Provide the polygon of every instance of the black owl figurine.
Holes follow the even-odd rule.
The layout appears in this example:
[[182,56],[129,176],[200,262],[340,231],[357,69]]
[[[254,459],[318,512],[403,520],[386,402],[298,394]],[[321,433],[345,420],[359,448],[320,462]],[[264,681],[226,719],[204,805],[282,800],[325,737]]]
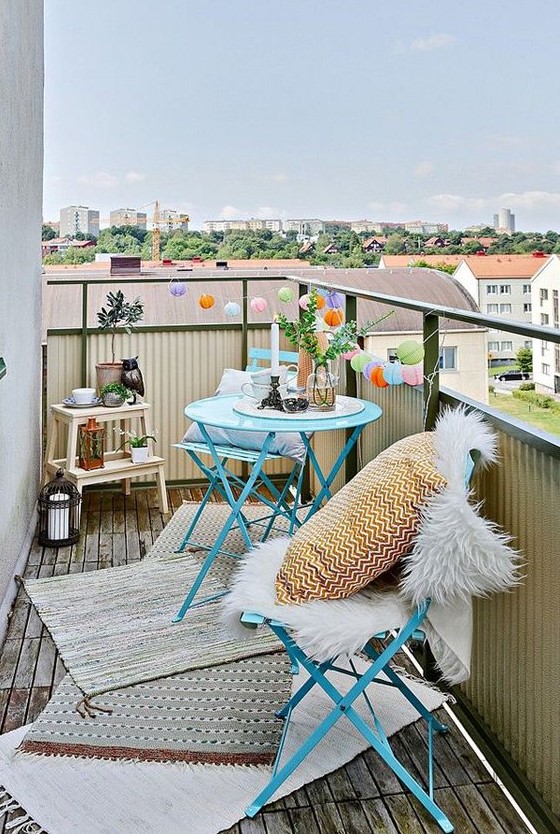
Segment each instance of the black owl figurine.
[[137,392],[143,398],[145,391],[143,377],[137,362],[137,357],[126,359],[122,359],[121,383],[127,387],[132,393],[133,397],[128,404],[135,404]]

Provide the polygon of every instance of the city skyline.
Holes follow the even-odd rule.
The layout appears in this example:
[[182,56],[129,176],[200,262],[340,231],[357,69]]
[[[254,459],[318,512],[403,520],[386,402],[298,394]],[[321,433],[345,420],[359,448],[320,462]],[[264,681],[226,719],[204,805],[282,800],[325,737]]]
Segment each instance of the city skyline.
[[517,229],[543,231],[560,227],[560,150],[555,140],[557,121],[554,23],[560,22],[560,8],[551,0],[536,0],[529,15],[520,0],[487,5],[478,0],[463,8],[398,0],[389,9],[351,0],[346,3],[286,0],[281,10],[249,0],[233,5],[223,0],[189,0],[182,4],[162,0],[155,20],[152,5],[142,0],[101,1],[87,14],[69,0],[51,0],[46,9],[46,105],[44,218],[54,220],[61,206],[81,204],[100,210],[101,226],[119,204],[152,214],[154,204],[190,214],[192,230],[210,219],[289,217],[383,221],[422,220],[448,223],[450,228],[492,223],[493,215],[507,205],[516,216]]

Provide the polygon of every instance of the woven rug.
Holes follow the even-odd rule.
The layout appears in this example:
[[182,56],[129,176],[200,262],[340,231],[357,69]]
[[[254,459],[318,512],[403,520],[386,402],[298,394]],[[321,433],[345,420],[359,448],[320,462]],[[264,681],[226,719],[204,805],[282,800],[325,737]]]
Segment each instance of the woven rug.
[[22,751],[54,755],[71,755],[102,758],[154,761],[181,761],[241,764],[270,764],[274,759],[284,723],[274,714],[289,699],[292,680],[288,658],[284,653],[274,653],[205,669],[201,669],[113,691],[90,702],[91,714],[85,718],[75,708],[82,695],[69,675],[64,678],[53,697],[31,728],[20,747]]
[[[138,563],[79,574],[24,580],[25,590],[50,633],[72,678],[85,695],[89,696],[178,673],[277,650],[280,645],[273,635],[260,630],[243,641],[233,640],[220,624],[218,615],[219,601],[191,609],[180,623],[171,623],[204,559],[204,552],[174,554],[198,505],[186,503],[177,511],[152,548],[149,557]],[[197,530],[197,541],[211,543],[222,528],[229,511],[228,505],[208,505]],[[225,588],[236,559],[219,557],[203,586],[202,595]],[[228,549],[241,554],[247,549],[238,531],[233,531],[227,541]],[[249,506],[246,514],[256,518],[262,514],[262,507]],[[256,537],[259,529],[252,528]]]
[[[29,831],[43,830],[51,834],[184,834],[215,834],[228,828],[245,816],[245,809],[270,778],[270,767],[122,761],[46,756],[15,751],[29,728],[24,727],[0,737],[0,783],[7,791],[6,801],[15,809],[20,807],[23,821],[28,814]],[[348,720],[342,718],[285,783],[274,797],[285,796],[305,784],[338,768],[353,758],[367,745]],[[297,708],[286,742],[286,757],[300,745],[332,704],[316,687]],[[370,690],[380,719],[389,735],[415,720],[418,715],[398,691],[378,685]],[[444,699],[442,694],[422,685],[408,683],[430,711],[441,705]],[[336,675],[335,684],[343,689],[352,682]],[[365,720],[369,716],[361,698],[357,705]]]

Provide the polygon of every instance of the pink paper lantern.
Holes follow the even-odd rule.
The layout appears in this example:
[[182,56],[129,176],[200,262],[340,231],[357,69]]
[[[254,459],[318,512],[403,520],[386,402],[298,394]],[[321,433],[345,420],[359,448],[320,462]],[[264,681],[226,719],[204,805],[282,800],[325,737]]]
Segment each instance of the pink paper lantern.
[[423,383],[423,364],[416,365],[402,365],[402,375],[404,383],[413,386],[419,385]]
[[346,352],[341,354],[342,358],[348,361],[349,361],[353,358],[352,357],[360,353],[360,349],[358,345],[355,345],[352,349]]
[[308,294],[305,294],[299,298],[299,305],[303,310],[307,310],[308,308],[310,298]]
[[260,313],[264,311],[267,307],[267,302],[264,298],[260,297],[255,297],[251,299],[250,304],[251,310],[255,313]]

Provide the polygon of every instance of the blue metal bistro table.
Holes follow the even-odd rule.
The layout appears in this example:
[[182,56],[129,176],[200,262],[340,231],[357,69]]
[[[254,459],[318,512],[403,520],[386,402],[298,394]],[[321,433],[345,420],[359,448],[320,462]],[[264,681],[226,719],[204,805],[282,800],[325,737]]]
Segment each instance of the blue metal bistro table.
[[[185,416],[197,424],[205,443],[179,443],[174,445],[184,449],[209,480],[209,486],[178,550],[183,551],[192,541],[192,535],[206,504],[214,491],[220,493],[230,506],[231,511],[207,556],[174,621],[181,621],[190,607],[218,553],[228,553],[222,549],[226,538],[234,525],[239,529],[249,549],[253,546],[248,530],[249,523],[242,510],[245,501],[252,495],[270,509],[262,541],[267,538],[277,517],[288,518],[290,534],[319,509],[323,501],[331,497],[331,486],[349,452],[353,448],[365,426],[381,417],[381,407],[368,401],[342,396],[337,397],[334,411],[328,412],[307,411],[303,413],[291,414],[270,410],[258,410],[253,403],[239,395],[204,398],[189,404],[184,410]],[[263,469],[266,458],[270,459],[270,449],[276,435],[287,432],[299,434],[306,450],[306,459],[317,478],[320,487],[312,502],[306,506],[300,503],[302,465],[296,465],[281,492],[273,484]],[[208,429],[217,428],[235,432],[261,432],[263,438],[261,447],[254,451],[247,450],[246,461],[252,465],[248,478],[244,481],[227,468],[228,448],[212,440]],[[342,429],[352,431],[328,473],[322,471],[310,441],[312,433]],[[287,503],[288,493],[293,483],[297,483],[294,504]],[[267,499],[257,488],[258,484],[265,484],[274,500]],[[199,605],[223,594],[215,594],[193,604]],[[212,463],[206,464],[200,454],[211,455]],[[239,448],[235,446],[235,459],[239,460]],[[241,490],[236,499],[233,486]]]

